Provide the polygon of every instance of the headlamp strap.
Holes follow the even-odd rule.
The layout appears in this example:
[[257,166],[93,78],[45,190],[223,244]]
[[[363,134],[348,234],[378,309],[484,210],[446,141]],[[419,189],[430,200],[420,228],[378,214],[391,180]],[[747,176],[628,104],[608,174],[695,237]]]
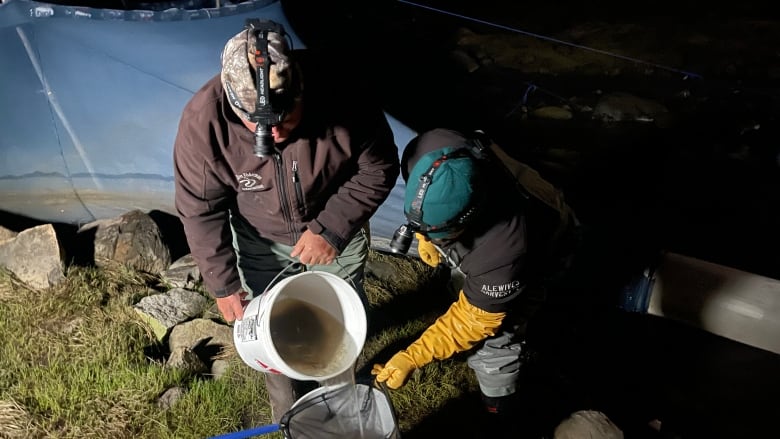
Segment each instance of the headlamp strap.
[[264,122],[272,124],[280,123],[282,115],[273,110],[270,98],[270,79],[269,75],[271,62],[268,47],[268,36],[269,32],[274,32],[284,36],[284,29],[277,23],[271,21],[256,19],[247,19],[245,27],[248,31],[247,37],[255,39],[255,49],[254,58],[256,65],[256,81],[257,99],[254,113],[250,114],[252,122]]
[[443,161],[447,159],[447,155],[443,155],[442,157],[434,161],[425,173],[420,176],[414,199],[411,203],[408,218],[412,224],[419,227],[422,223],[422,204],[428,189],[433,179],[433,175]]
[[465,209],[464,214],[441,225],[431,226],[425,225],[422,221],[423,212],[422,205],[429,187],[432,182],[434,173],[447,160],[472,156],[467,148],[459,148],[436,159],[424,173],[420,176],[417,188],[415,193],[415,197],[410,204],[410,210],[406,215],[409,222],[417,231],[430,231],[444,229],[450,226],[461,222],[462,218],[472,213],[469,208]]

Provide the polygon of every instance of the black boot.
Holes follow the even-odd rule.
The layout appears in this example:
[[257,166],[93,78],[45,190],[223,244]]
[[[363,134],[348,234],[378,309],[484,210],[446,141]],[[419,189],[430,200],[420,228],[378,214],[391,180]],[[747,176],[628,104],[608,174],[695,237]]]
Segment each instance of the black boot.
[[512,412],[516,411],[517,406],[515,394],[498,397],[492,397],[482,394],[481,396],[484,409],[488,413],[503,416],[512,416]]
[[516,402],[516,395],[510,395],[499,397],[490,397],[485,395],[481,395],[483,411],[481,418],[480,434],[478,437],[488,439],[495,439],[512,438],[516,439],[524,437],[518,435],[521,429],[521,423],[519,420],[518,406]]

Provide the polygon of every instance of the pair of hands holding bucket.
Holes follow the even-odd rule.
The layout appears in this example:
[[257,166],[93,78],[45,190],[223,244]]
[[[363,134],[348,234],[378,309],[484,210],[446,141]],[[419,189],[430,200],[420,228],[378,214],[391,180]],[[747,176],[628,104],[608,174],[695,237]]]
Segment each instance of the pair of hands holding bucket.
[[[338,254],[337,250],[326,241],[322,236],[306,230],[297,242],[290,254],[292,258],[299,258],[300,263],[307,265],[329,265],[334,261]],[[228,296],[215,299],[218,308],[222,316],[227,322],[231,322],[242,319],[245,307],[249,304],[249,300],[246,300],[248,293],[242,289]]]

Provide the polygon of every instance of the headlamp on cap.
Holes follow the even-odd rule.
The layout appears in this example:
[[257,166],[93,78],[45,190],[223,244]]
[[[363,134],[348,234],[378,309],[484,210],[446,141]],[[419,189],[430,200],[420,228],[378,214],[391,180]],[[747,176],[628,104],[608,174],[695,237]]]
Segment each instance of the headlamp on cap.
[[[459,234],[472,219],[476,210],[476,196],[473,192],[472,183],[475,177],[472,156],[466,148],[445,148],[428,154],[420,159],[410,174],[410,184],[413,176],[417,176],[417,184],[411,193],[412,186],[407,183],[405,210],[407,223],[397,229],[389,245],[391,252],[403,254],[408,252],[415,233],[421,233],[433,239],[445,239]],[[427,213],[422,209],[425,204]],[[427,166],[420,174],[421,168]]]
[[[271,127],[281,122],[284,117],[283,111],[273,108],[270,96],[270,57],[268,49],[268,32],[275,32],[284,36],[283,26],[273,22],[256,19],[248,19],[245,26],[248,31],[247,38],[255,38],[255,50],[254,57],[256,68],[255,73],[257,96],[255,112],[250,115],[250,120],[256,124],[254,154],[259,158],[274,153]],[[247,47],[251,47],[248,42]]]
[[[275,150],[271,128],[283,121],[287,114],[293,110],[298,93],[297,78],[292,78],[294,70],[287,62],[287,48],[284,40],[289,41],[282,25],[272,21],[257,19],[247,19],[245,23],[245,42],[243,54],[236,54],[246,59],[247,54],[251,61],[250,69],[251,79],[248,75],[246,83],[242,78],[245,66],[233,52],[227,53],[228,57],[232,56],[234,61],[223,61],[223,84],[232,107],[246,119],[256,124],[254,154],[260,157],[272,154]],[[248,102],[247,93],[242,89],[250,89],[250,82],[254,82],[253,99]]]

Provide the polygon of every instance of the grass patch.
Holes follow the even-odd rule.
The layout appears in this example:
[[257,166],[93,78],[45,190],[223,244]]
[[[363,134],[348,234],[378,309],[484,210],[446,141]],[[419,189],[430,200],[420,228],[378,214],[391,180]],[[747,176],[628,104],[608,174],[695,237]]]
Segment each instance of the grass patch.
[[[80,437],[143,438],[202,438],[269,424],[271,417],[262,375],[244,364],[233,349],[226,349],[219,355],[230,363],[225,376],[217,380],[166,367],[159,358],[150,357],[147,352],[164,351],[150,329],[132,309],[132,304],[159,288],[159,279],[118,267],[96,268],[73,266],[68,269],[66,281],[55,287],[40,291],[29,288],[6,272],[0,272],[0,398],[0,438],[73,438]],[[390,277],[367,277],[365,286],[371,302],[369,337],[358,361],[358,375],[367,374],[374,362],[383,362],[419,335],[451,301],[440,274],[415,259],[397,257],[371,251],[371,263],[394,272]],[[452,360],[434,364],[415,374],[407,386],[391,393],[402,433],[413,428],[452,399],[474,390],[477,384],[462,360]],[[160,407],[159,400],[165,390],[181,388],[184,393],[172,407]],[[267,437],[282,437],[279,432]]]

